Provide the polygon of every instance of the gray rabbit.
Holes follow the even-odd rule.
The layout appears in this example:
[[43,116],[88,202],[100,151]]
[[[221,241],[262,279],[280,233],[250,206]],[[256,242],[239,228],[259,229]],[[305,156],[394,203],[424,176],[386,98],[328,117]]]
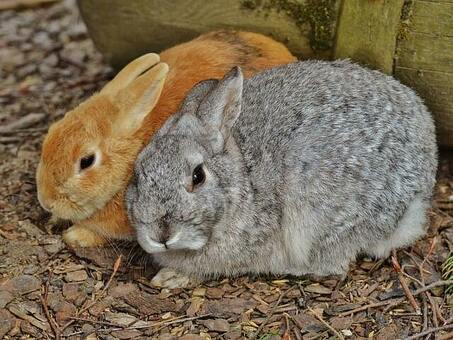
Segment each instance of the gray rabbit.
[[249,273],[305,275],[345,275],[350,262],[360,253],[376,257],[387,257],[392,249],[406,246],[424,234],[437,168],[437,152],[433,120],[420,98],[410,89],[390,77],[346,61],[303,61],[265,71],[245,81],[239,68],[234,68],[220,81],[210,80],[199,83],[189,93],[179,111],[169,119],[139,156],[135,165],[135,175],[128,188],[126,202],[130,218],[136,229],[138,241],[144,250],[152,254],[160,265],[174,270],[163,269],[154,281],[169,287],[181,286],[188,275],[200,279]]

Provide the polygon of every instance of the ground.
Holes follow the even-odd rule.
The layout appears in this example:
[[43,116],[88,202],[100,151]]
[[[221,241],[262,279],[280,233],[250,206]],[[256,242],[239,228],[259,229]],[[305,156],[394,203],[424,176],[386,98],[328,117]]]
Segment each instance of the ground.
[[[393,265],[390,259],[378,262],[363,258],[352,265],[345,281],[330,278],[315,283],[307,279],[272,277],[245,277],[215,281],[190,289],[160,290],[150,285],[150,279],[157,270],[135,244],[113,245],[105,249],[69,250],[61,241],[61,231],[67,226],[55,224],[39,206],[36,196],[35,171],[44,134],[51,123],[102,86],[113,74],[89,40],[84,26],[72,1],[67,0],[42,8],[0,11],[0,246],[0,338],[11,339],[41,338],[100,339],[158,338],[163,339],[236,339],[248,337],[262,339],[281,339],[372,338],[383,339],[405,338],[421,332],[429,333],[425,338],[449,339],[453,337],[453,298],[446,293],[440,266],[453,248],[453,151],[442,150],[438,182],[427,236],[408,249],[399,250]],[[401,285],[407,285],[407,295]],[[422,288],[431,284],[437,287]]]

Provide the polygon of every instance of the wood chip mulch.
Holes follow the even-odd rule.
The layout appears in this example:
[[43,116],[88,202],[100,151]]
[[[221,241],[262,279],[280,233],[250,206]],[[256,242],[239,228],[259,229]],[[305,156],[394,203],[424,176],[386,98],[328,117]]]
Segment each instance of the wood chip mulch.
[[150,279],[157,270],[136,244],[113,244],[105,249],[69,250],[59,237],[64,226],[52,223],[37,202],[34,176],[42,140],[48,125],[103,86],[114,74],[103,62],[88,37],[73,0],[51,1],[51,5],[29,9],[0,11],[0,301],[0,339],[27,339],[31,338],[62,339],[243,339],[370,339],[453,339],[453,297],[445,292],[446,283],[441,276],[441,265],[453,248],[453,150],[442,150],[438,182],[428,235],[410,248],[400,250],[387,260],[379,261],[363,258],[352,265],[345,281],[330,278],[317,282],[299,278],[277,277],[243,277],[209,282],[189,289],[157,289],[150,284]]

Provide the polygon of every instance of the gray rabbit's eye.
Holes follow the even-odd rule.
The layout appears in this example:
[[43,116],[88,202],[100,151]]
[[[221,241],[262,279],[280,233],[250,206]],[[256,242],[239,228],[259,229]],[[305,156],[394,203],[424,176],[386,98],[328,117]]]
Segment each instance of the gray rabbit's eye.
[[203,184],[205,180],[205,173],[203,169],[202,164],[198,165],[198,167],[197,165],[193,171],[192,178],[192,183],[193,187],[199,186]]
[[95,154],[91,154],[87,156],[81,158],[80,163],[80,170],[84,170],[90,167],[94,164],[95,158]]

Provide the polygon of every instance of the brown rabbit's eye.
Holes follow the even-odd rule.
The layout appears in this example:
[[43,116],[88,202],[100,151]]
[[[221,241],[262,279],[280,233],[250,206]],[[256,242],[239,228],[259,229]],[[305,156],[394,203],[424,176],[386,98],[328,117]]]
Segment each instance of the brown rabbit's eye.
[[93,154],[89,154],[91,155],[86,156],[82,158],[81,157],[80,164],[80,169],[83,170],[87,169],[88,168],[93,165],[93,164],[95,160],[95,155]]
[[201,164],[197,166],[196,166],[194,170],[193,169],[192,179],[192,183],[194,187],[203,184],[205,180],[205,173]]

